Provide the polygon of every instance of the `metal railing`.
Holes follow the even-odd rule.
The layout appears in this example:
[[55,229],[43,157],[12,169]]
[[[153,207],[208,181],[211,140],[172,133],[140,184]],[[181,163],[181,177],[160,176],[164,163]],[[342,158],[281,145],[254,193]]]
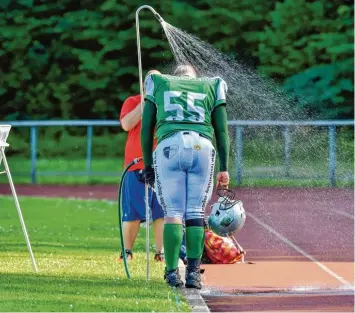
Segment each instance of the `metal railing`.
[[283,149],[284,169],[285,177],[290,177],[291,152],[290,127],[301,126],[328,127],[329,163],[328,167],[329,171],[328,178],[330,187],[336,186],[336,126],[354,126],[354,120],[335,121],[319,120],[317,121],[229,121],[228,124],[236,127],[236,178],[239,185],[242,183],[243,171],[243,128],[247,126],[283,126],[283,132],[284,142]]
[[[244,127],[277,126],[283,127],[283,163],[285,176],[290,178],[291,151],[290,128],[298,126],[328,127],[329,162],[328,166],[329,170],[328,176],[329,186],[336,186],[336,127],[341,126],[350,126],[354,127],[354,120],[338,120],[334,121],[330,120],[318,121],[277,121],[273,120],[255,121],[234,121],[228,121],[229,126],[235,127],[236,141],[236,163],[235,176],[238,184],[242,184],[243,174],[243,131]],[[37,147],[38,127],[68,126],[87,127],[86,159],[86,172],[76,172],[75,175],[89,176],[93,174],[91,170],[92,154],[92,149],[93,127],[119,127],[121,122],[114,120],[73,120],[61,121],[49,120],[47,121],[10,121],[0,122],[0,124],[8,124],[14,127],[25,127],[30,128],[30,150],[31,168],[30,172],[32,185],[37,182]],[[120,175],[120,173],[99,173],[104,176]],[[70,174],[68,173],[60,173],[50,172],[45,175]]]

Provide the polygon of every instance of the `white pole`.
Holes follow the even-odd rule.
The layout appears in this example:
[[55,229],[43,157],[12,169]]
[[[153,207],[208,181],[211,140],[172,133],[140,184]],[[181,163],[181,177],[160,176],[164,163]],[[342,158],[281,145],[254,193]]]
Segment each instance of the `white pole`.
[[145,194],[146,214],[146,279],[149,280],[150,276],[150,237],[150,216],[149,203],[149,199],[148,194],[149,196],[148,189],[148,184],[145,184]]
[[2,157],[4,163],[5,171],[7,174],[11,189],[15,203],[20,220],[20,221],[25,238],[27,246],[30,256],[32,263],[33,270],[38,273],[38,270],[34,256],[32,250],[29,238],[24,221],[21,210],[17,195],[15,189],[12,179],[10,171],[6,158],[4,150],[5,150],[5,147],[1,147],[1,151]]
[[[143,86],[142,69],[141,52],[140,43],[139,20],[139,12],[144,8],[151,10],[160,23],[163,21],[159,14],[151,7],[147,5],[143,5],[137,9],[136,14],[136,24],[137,46],[138,61],[139,75],[140,93],[141,97],[141,110],[143,114],[144,91]],[[148,190],[148,186],[149,185],[145,184],[145,205],[146,211],[145,209],[146,215],[146,279],[149,280],[150,272],[150,263],[149,254],[150,250],[149,245],[149,238],[150,220],[150,216]]]
[[137,46],[138,59],[139,77],[140,90],[141,100],[141,109],[143,113],[143,109],[144,95],[143,86],[142,69],[141,52],[140,41],[139,20],[139,12],[143,9],[145,8],[150,10],[158,20],[161,24],[164,21],[161,17],[152,7],[147,5],[142,5],[144,6],[139,7],[136,12],[136,26]]

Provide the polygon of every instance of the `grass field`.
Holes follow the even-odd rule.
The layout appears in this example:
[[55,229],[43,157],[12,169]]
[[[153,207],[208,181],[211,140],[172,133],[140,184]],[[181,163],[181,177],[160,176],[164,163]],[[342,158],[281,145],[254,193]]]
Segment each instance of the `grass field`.
[[[91,201],[64,199],[27,198],[22,196],[20,200],[25,221],[39,270],[37,274],[33,272],[19,220],[12,197],[0,197],[0,311],[28,312],[32,311],[51,312],[101,312],[105,311],[114,312],[120,311],[147,312],[190,311],[189,306],[179,294],[166,286],[162,278],[164,265],[151,261],[151,279],[147,283],[145,269],[145,233],[142,227],[135,248],[135,259],[129,264],[132,280],[126,279],[123,264],[116,261],[120,248],[118,226],[117,207],[116,203],[105,201]],[[154,255],[152,246],[152,260]]]
[[[120,180],[120,174],[123,170],[123,158],[115,158],[107,159],[97,158],[92,160],[91,170],[94,172],[103,172],[111,176],[105,176],[101,174],[92,175],[88,176],[84,174],[79,176],[74,173],[79,172],[84,173],[86,170],[86,160],[83,158],[79,159],[61,158],[39,158],[37,164],[37,169],[38,173],[37,178],[37,183],[44,184],[118,184]],[[30,160],[20,157],[7,157],[9,165],[13,177],[14,183],[21,183],[26,184],[31,182],[31,164]],[[8,182],[4,174],[0,178],[0,182]],[[60,172],[54,175],[53,172]],[[66,174],[63,172],[70,172]]]

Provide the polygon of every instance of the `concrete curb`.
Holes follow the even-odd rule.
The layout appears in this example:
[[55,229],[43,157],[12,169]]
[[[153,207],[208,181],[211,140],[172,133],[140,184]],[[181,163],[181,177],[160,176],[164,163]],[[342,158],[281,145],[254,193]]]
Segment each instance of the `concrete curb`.
[[[196,289],[190,289],[186,288],[182,287],[184,288],[179,288],[178,290],[187,300],[191,306],[192,308],[192,312],[199,312],[210,313],[210,311],[204,300],[200,294],[200,291]],[[182,278],[184,281],[185,275],[185,267],[184,263],[180,260],[179,261],[179,271]]]

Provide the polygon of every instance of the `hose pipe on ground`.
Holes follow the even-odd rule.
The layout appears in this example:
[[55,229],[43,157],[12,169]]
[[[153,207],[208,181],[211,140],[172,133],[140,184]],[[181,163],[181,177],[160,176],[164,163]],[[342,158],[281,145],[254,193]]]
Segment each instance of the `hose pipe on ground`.
[[131,162],[127,165],[123,172],[121,177],[121,181],[119,186],[118,197],[118,211],[119,223],[120,237],[122,252],[125,270],[127,278],[130,279],[130,275],[126,256],[124,242],[123,236],[122,217],[122,188],[125,176],[129,169],[135,164],[139,163],[142,159],[141,156],[140,158],[136,158]]

